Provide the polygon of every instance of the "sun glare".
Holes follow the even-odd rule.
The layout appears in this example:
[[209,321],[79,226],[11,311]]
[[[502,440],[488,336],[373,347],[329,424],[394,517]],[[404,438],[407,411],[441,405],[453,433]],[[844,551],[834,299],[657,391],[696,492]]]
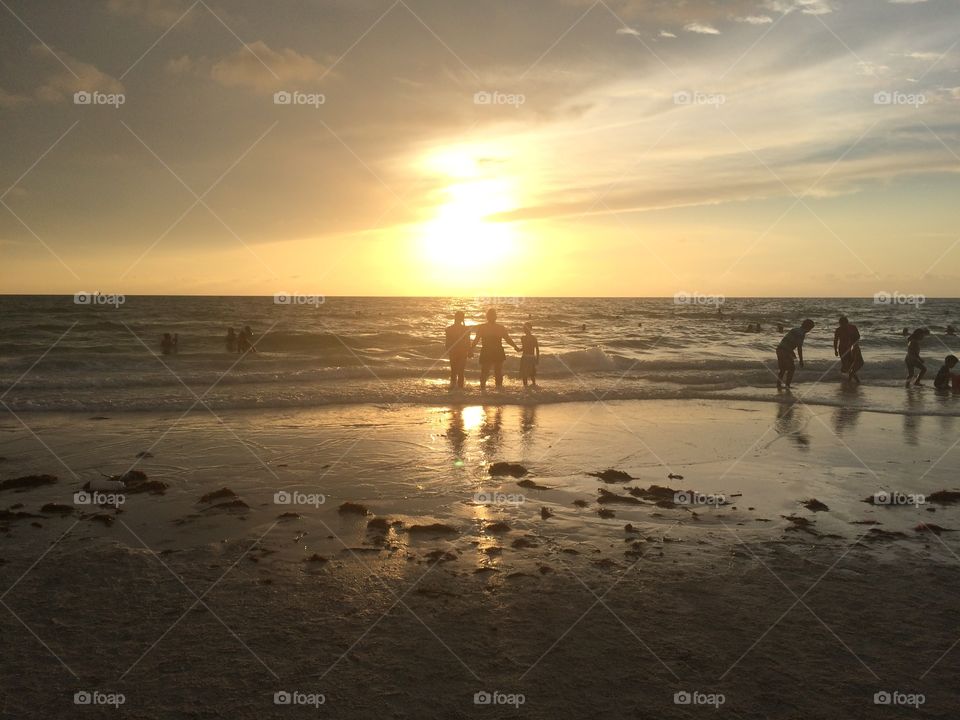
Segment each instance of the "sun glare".
[[510,224],[490,219],[493,215],[513,209],[518,205],[516,183],[514,179],[497,171],[498,163],[490,157],[489,148],[463,146],[436,151],[427,156],[424,164],[426,169],[449,183],[439,191],[439,198],[433,218],[423,224],[420,236],[423,252],[431,264],[447,267],[481,267],[503,262],[516,252],[516,232]]

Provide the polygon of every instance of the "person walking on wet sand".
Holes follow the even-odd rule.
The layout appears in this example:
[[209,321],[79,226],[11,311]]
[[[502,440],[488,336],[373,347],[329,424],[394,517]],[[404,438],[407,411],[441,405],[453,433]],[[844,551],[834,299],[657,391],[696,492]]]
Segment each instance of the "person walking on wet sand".
[[859,344],[860,334],[857,327],[849,321],[846,316],[840,316],[839,323],[834,335],[834,346],[835,356],[839,357],[841,362],[841,374],[847,374],[850,380],[859,384],[860,380],[857,374],[864,364]]
[[[919,328],[909,335],[907,342],[907,353],[905,359],[908,374],[905,385],[909,386],[912,380],[915,386],[921,386],[921,380],[925,376],[927,369],[923,360],[920,355],[920,346],[922,339],[931,333],[925,328]],[[914,381],[914,371],[920,369]]]
[[465,385],[465,372],[467,359],[472,355],[471,336],[472,330],[465,325],[465,314],[461,311],[456,311],[454,319],[454,323],[446,328],[446,349],[450,363],[450,387],[463,389]]
[[475,348],[478,343],[483,345],[480,354],[481,378],[481,391],[485,391],[487,383],[491,370],[494,372],[497,389],[503,388],[503,367],[506,357],[502,344],[504,340],[519,353],[520,349],[503,326],[497,323],[497,311],[492,308],[487,311],[487,322],[475,327],[476,336],[470,348]]
[[778,363],[778,374],[777,389],[781,390],[784,386],[789,390],[796,368],[794,360],[794,351],[796,351],[799,361],[799,367],[803,368],[803,344],[806,335],[815,327],[815,323],[809,319],[805,319],[800,327],[791,329],[783,338],[779,344],[776,351]]

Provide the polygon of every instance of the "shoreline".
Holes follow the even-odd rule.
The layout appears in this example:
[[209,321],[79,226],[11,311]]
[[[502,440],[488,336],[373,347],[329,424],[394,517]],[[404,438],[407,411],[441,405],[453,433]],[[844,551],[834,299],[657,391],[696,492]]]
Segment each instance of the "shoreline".
[[[821,717],[825,700],[844,717],[874,717],[877,691],[923,693],[925,716],[949,718],[960,697],[947,683],[960,659],[948,653],[960,616],[952,595],[960,580],[960,510],[950,502],[879,506],[862,500],[878,490],[918,494],[956,488],[948,441],[955,439],[955,420],[748,402],[633,401],[529,407],[351,406],[292,412],[230,412],[220,421],[201,407],[185,419],[130,415],[80,424],[75,417],[25,417],[49,451],[21,425],[0,427],[0,479],[47,472],[59,480],[20,491],[0,489],[0,508],[33,516],[0,521],[0,584],[11,589],[0,612],[0,631],[17,640],[0,661],[8,714],[18,718],[68,715],[74,691],[123,692],[123,711],[150,720],[198,715],[193,708],[240,718],[289,717],[292,709],[272,704],[276,691],[324,695],[323,716],[340,718],[513,716],[515,709],[473,705],[477,692],[523,695],[522,713],[532,718],[623,716],[694,717],[708,709],[675,705],[674,693],[723,694],[723,709],[758,720],[787,705],[804,717]],[[128,471],[133,465],[165,488],[129,494],[119,509],[72,505],[70,498],[84,483]],[[724,497],[724,503],[688,505],[654,487]],[[489,473],[497,462],[519,463],[527,473],[508,467]],[[280,491],[297,500],[277,503]]]

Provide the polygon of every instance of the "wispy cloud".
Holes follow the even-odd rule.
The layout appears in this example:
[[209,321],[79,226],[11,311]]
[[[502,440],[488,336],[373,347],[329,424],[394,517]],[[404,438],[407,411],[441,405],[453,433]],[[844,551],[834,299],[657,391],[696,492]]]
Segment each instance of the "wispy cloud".
[[687,32],[698,34],[711,35],[717,35],[721,34],[719,30],[713,26],[697,22],[692,22],[685,25],[684,28]]

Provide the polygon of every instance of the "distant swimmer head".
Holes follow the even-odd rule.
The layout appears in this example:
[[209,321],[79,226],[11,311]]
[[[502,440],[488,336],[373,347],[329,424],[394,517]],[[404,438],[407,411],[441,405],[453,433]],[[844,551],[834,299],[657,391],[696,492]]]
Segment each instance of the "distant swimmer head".
[[815,322],[808,318],[804,320],[801,326],[804,331],[807,332],[811,331],[815,326]]
[[950,355],[946,356],[945,361],[945,365],[949,368],[955,367],[958,363],[958,358],[954,355]]
[[495,308],[490,308],[486,313],[486,317],[488,321],[492,323],[497,320],[497,312]]

